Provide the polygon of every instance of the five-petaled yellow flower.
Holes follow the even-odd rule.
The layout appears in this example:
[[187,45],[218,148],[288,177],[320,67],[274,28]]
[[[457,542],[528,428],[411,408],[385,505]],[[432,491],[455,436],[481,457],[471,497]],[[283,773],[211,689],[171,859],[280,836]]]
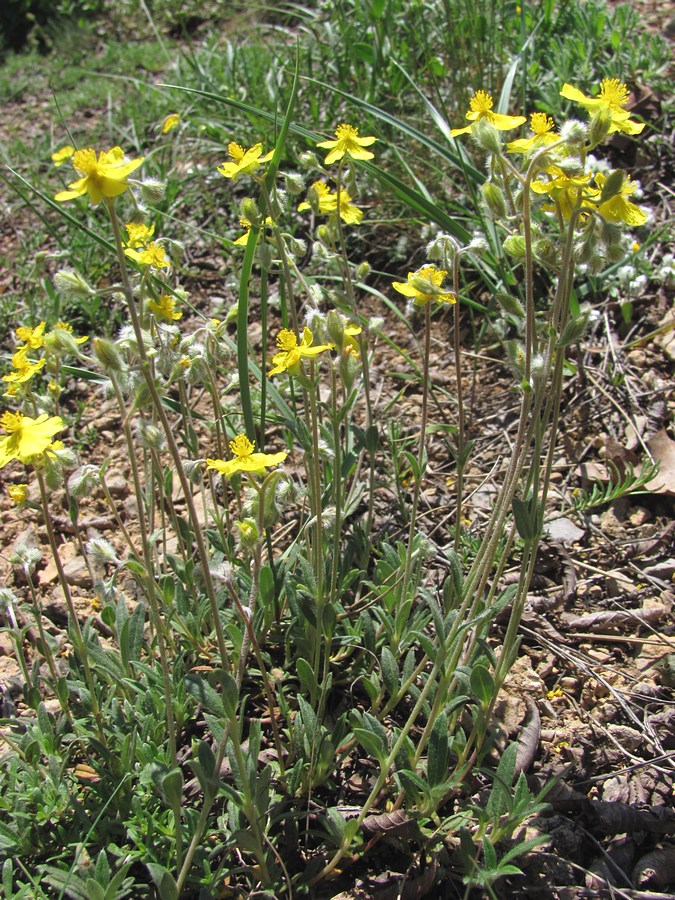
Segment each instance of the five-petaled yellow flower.
[[12,358],[13,371],[6,375],[2,376],[2,380],[6,382],[18,384],[24,383],[28,381],[39,371],[45,366],[45,360],[32,361],[26,356],[27,347],[21,347],[15,353]]
[[182,312],[176,311],[174,298],[164,292],[157,301],[149,300],[147,305],[149,310],[154,314],[156,318],[171,322],[178,320],[182,317]]
[[267,375],[272,376],[287,370],[293,375],[297,373],[302,357],[313,357],[324,351],[332,348],[331,344],[312,346],[313,335],[309,327],[304,327],[302,342],[298,343],[297,337],[294,332],[284,328],[277,337],[277,345],[280,351],[274,355],[272,359],[274,367]]
[[233,162],[225,162],[216,168],[224,177],[236,179],[242,174],[251,174],[255,172],[261,164],[270,160],[273,155],[273,150],[263,156],[263,151],[262,144],[258,143],[246,151],[242,146],[235,142],[228,143],[228,152]]
[[19,341],[23,342],[25,346],[33,349],[37,349],[43,346],[44,342],[44,334],[46,322],[42,321],[34,329],[26,326],[22,326],[17,329],[16,334]]
[[533,150],[542,148],[555,142],[559,139],[559,135],[554,131],[554,122],[552,118],[541,112],[536,112],[531,115],[530,124],[530,128],[533,134],[530,138],[520,139],[515,140],[507,144],[507,151],[510,152],[528,153]]
[[[312,201],[305,201],[298,205],[298,210],[302,211],[312,208],[312,203],[318,210],[320,214],[334,215],[338,209],[338,192],[332,193],[329,187],[325,182],[317,181],[310,186],[310,192],[313,192]],[[364,212],[351,202],[352,198],[344,188],[339,191],[339,208],[340,218],[348,224],[360,224]]]
[[91,148],[76,151],[72,158],[73,167],[83,177],[69,185],[68,190],[62,191],[55,195],[55,200],[60,202],[73,199],[88,193],[93,204],[98,204],[104,197],[113,198],[125,192],[128,187],[128,176],[142,164],[144,158],[128,159],[121,148],[117,146],[108,151],[101,151],[97,159],[95,150]]
[[449,132],[452,137],[471,132],[473,123],[479,120],[484,120],[500,131],[513,129],[525,123],[526,118],[522,116],[511,116],[497,113],[492,110],[494,103],[492,96],[485,91],[479,90],[473,96],[470,102],[470,108],[466,115],[471,124],[462,128],[453,129]]
[[174,113],[166,116],[162,123],[161,130],[162,134],[166,134],[172,130],[179,125],[180,121],[180,117],[178,113]]
[[325,159],[325,166],[341,159],[347,154],[353,159],[366,160],[374,158],[374,154],[364,148],[370,146],[378,139],[371,136],[359,137],[357,128],[343,123],[338,126],[335,132],[336,140],[319,142],[316,146],[330,150]]
[[[243,216],[239,220],[241,226],[246,229],[244,234],[243,234],[235,240],[233,242],[234,245],[242,246],[246,246],[250,235],[251,223],[247,217]],[[264,221],[264,225],[268,226],[273,224],[273,219],[269,216],[267,216]]]
[[155,241],[151,241],[144,249],[139,250],[127,247],[124,252],[126,256],[136,261],[139,265],[148,266],[153,266],[157,268],[170,267],[172,262],[166,257],[164,248]]
[[247,472],[253,474],[264,474],[266,468],[270,468],[281,464],[288,455],[284,452],[270,454],[255,452],[255,446],[243,432],[237,436],[229,445],[234,458],[228,460],[206,459],[207,469],[215,469],[229,478],[239,472]]
[[563,97],[579,104],[592,114],[602,110],[608,110],[611,115],[611,125],[609,129],[609,134],[617,131],[632,135],[640,134],[644,128],[644,123],[639,123],[630,119],[630,112],[624,108],[629,98],[629,89],[619,79],[602,79],[599,96],[591,98],[585,95],[578,89],[568,83],[564,84],[560,92]]
[[61,166],[75,154],[75,148],[70,145],[66,145],[58,150],[51,154],[51,158],[55,166]]
[[411,298],[415,306],[423,306],[432,301],[453,304],[457,302],[457,298],[454,293],[443,290],[442,283],[448,273],[444,270],[439,269],[434,265],[421,267],[417,272],[410,272],[406,283],[394,282],[393,287],[400,293],[407,297]]
[[24,483],[21,484],[9,485],[7,489],[9,496],[14,503],[19,504],[23,504],[27,501],[29,496],[28,485]]
[[632,227],[642,226],[647,220],[647,214],[639,207],[628,199],[636,189],[635,183],[631,181],[630,176],[626,175],[621,182],[620,189],[607,199],[603,200],[602,196],[607,180],[606,176],[601,173],[596,173],[595,182],[600,192],[598,207],[599,214],[605,221],[615,224],[622,222]]
[[7,433],[7,437],[0,439],[0,468],[15,459],[25,463],[50,448],[53,436],[64,428],[62,419],[58,416],[50,417],[43,413],[36,420],[18,413],[8,412],[4,413],[0,419],[0,425]]
[[125,247],[134,249],[147,244],[154,234],[155,228],[154,224],[149,226],[143,223],[130,223],[125,225],[128,237]]

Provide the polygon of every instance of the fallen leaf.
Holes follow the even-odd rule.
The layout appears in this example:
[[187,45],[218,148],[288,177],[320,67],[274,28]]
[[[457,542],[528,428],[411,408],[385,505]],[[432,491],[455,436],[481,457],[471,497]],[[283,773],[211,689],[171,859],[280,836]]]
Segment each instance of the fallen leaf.
[[670,437],[664,428],[648,439],[647,445],[655,461],[659,462],[659,473],[645,487],[649,491],[671,495],[675,495],[675,442]]

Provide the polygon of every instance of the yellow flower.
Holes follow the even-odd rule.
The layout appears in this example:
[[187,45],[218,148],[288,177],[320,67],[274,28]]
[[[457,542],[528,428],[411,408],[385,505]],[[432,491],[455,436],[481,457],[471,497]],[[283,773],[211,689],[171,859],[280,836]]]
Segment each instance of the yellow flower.
[[57,167],[63,165],[66,161],[72,157],[75,152],[75,148],[69,145],[66,145],[50,155],[52,160]]
[[305,326],[302,340],[299,344],[295,333],[287,329],[283,329],[279,334],[276,342],[280,352],[276,353],[272,359],[274,367],[267,375],[272,376],[287,370],[292,374],[296,374],[302,357],[313,357],[326,350],[331,349],[331,344],[312,346],[313,335],[310,329]]
[[178,320],[182,317],[182,312],[175,311],[175,299],[168,294],[164,293],[160,297],[158,301],[150,300],[147,305],[149,310],[154,314],[156,318],[171,322]]
[[61,202],[76,198],[88,193],[93,204],[98,204],[105,196],[110,198],[120,195],[128,189],[128,176],[143,163],[143,158],[128,160],[120,147],[115,147],[108,151],[101,151],[97,161],[95,149],[89,148],[76,151],[72,158],[73,166],[83,177],[69,185],[69,189],[55,194],[55,200]]
[[284,452],[269,454],[254,451],[254,445],[242,432],[229,445],[234,458],[228,460],[206,459],[207,469],[215,469],[229,478],[237,472],[247,472],[255,474],[263,474],[266,468],[274,467],[282,463],[288,455]]
[[142,223],[131,223],[124,225],[128,235],[128,240],[125,245],[125,247],[134,249],[147,244],[152,237],[155,229],[154,225],[149,226]]
[[568,83],[564,83],[560,95],[579,104],[593,114],[601,110],[608,110],[611,115],[611,125],[608,133],[619,131],[631,135],[640,134],[644,128],[644,123],[639,123],[630,119],[630,112],[624,108],[629,98],[629,91],[626,85],[618,79],[602,79],[599,96],[593,98],[586,96],[578,89]]
[[166,134],[179,125],[180,121],[180,117],[178,113],[173,113],[166,116],[162,123],[161,130],[162,134]]
[[364,148],[372,145],[377,139],[371,136],[367,137],[359,137],[358,129],[348,124],[340,124],[335,131],[336,140],[319,142],[316,146],[330,150],[325,159],[325,166],[341,159],[347,154],[353,159],[366,160],[374,158],[374,154]]
[[40,415],[36,420],[18,413],[5,412],[0,419],[0,425],[7,432],[8,436],[0,440],[0,469],[15,458],[23,463],[30,462],[32,458],[48,449],[52,443],[53,435],[65,428],[60,417],[49,417],[45,414]]
[[550,165],[544,170],[550,177],[548,181],[538,180],[532,182],[531,187],[532,191],[539,194],[549,194],[556,202],[565,218],[569,219],[573,209],[581,202],[581,205],[591,208],[595,208],[595,199],[599,192],[595,189],[590,187],[590,173],[584,173],[577,175],[570,175],[557,165]]
[[[298,205],[298,210],[302,211],[312,208],[312,202],[316,210],[317,206],[320,214],[336,214],[338,206],[338,192],[332,193],[328,185],[320,181],[311,185],[310,190],[313,194],[312,201],[313,202],[305,201]],[[345,189],[341,189],[339,194],[340,200],[340,218],[348,224],[359,224],[363,217],[363,211],[351,202],[351,196]]]
[[19,505],[25,503],[29,497],[28,484],[8,485],[7,491],[12,501]]
[[126,248],[124,252],[126,256],[136,261],[139,265],[148,266],[153,266],[157,268],[167,267],[171,267],[171,262],[166,256],[164,248],[156,242],[152,240],[143,250],[138,250],[131,248]]
[[[470,102],[470,108],[465,117],[472,123],[483,119],[500,131],[513,129],[523,124],[527,119],[522,116],[510,116],[491,111],[494,103],[492,96],[481,90],[474,94]],[[472,128],[471,124],[463,128],[452,129],[449,135],[453,137],[470,132]]]
[[423,266],[416,272],[410,272],[406,283],[394,282],[393,287],[400,293],[407,297],[411,298],[416,306],[422,306],[433,300],[438,303],[457,303],[456,294],[442,290],[442,283],[448,272],[433,266]]
[[27,382],[39,371],[44,367],[45,363],[44,359],[34,362],[29,359],[26,354],[26,348],[20,348],[12,358],[12,364],[14,371],[1,377],[3,381],[18,384]]
[[[242,216],[239,221],[241,226],[246,229],[245,233],[235,240],[233,242],[234,245],[245,246],[247,245],[250,233],[251,223],[249,219],[244,216]],[[265,226],[273,224],[273,219],[269,216],[267,216],[264,221]]]
[[22,326],[17,329],[16,335],[18,339],[24,343],[26,347],[33,349],[37,349],[43,346],[44,342],[44,333],[46,322],[42,321],[39,325],[32,329],[28,327]]
[[601,173],[596,173],[595,182],[600,190],[598,212],[605,221],[616,224],[622,222],[632,227],[642,226],[647,221],[647,214],[639,207],[627,199],[636,190],[636,185],[631,180],[629,175],[624,176],[619,189],[608,198],[603,200],[607,178]]
[[75,337],[73,335],[73,326],[64,321],[57,321],[47,336],[49,337],[58,331],[63,331],[72,336],[75,343],[78,344],[83,344],[89,340],[89,336]]
[[538,149],[553,143],[559,139],[559,135],[553,130],[554,126],[554,122],[552,118],[544,113],[536,112],[531,115],[530,124],[530,128],[533,133],[532,137],[525,139],[518,139],[507,144],[507,152],[515,152],[528,153],[534,149]]
[[253,174],[261,164],[270,160],[273,155],[273,150],[263,156],[262,144],[258,143],[246,151],[245,149],[235,142],[228,143],[228,152],[233,162],[224,162],[217,169],[224,177],[236,179],[242,174]]
[[362,332],[362,328],[360,326],[350,323],[345,326],[344,333],[344,341],[343,352],[346,354],[352,354],[359,357],[360,346],[356,336]]

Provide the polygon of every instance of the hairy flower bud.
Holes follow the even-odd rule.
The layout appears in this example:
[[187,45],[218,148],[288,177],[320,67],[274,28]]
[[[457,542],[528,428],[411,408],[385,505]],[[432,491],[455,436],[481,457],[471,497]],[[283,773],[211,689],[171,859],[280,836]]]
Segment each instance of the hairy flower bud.
[[296,173],[284,173],[285,185],[286,189],[291,196],[297,196],[304,191],[304,180],[300,174]]
[[54,281],[56,288],[70,299],[81,299],[93,296],[96,292],[80,274],[73,270],[66,269],[58,272],[54,275]]
[[357,265],[355,271],[355,277],[357,281],[364,281],[368,276],[370,274],[371,268],[370,264],[366,261],[363,261]]
[[603,142],[610,132],[613,120],[613,115],[612,110],[608,109],[600,108],[594,114],[591,120],[589,128],[589,138],[591,150]]
[[114,547],[106,540],[102,538],[95,538],[88,541],[86,545],[87,553],[93,565],[101,568],[107,565],[120,565],[120,560]]
[[242,217],[252,224],[258,227],[262,225],[262,218],[255,200],[249,197],[245,197],[241,202],[241,208],[240,206]]
[[492,182],[485,182],[480,189],[483,202],[494,218],[505,218],[507,213],[504,195],[500,188]]
[[473,137],[480,147],[487,152],[493,154],[501,154],[501,141],[499,135],[499,131],[484,118],[481,118],[474,122],[471,131]]
[[514,259],[519,260],[525,258],[526,252],[525,238],[521,235],[510,235],[505,238],[502,245],[505,252]]

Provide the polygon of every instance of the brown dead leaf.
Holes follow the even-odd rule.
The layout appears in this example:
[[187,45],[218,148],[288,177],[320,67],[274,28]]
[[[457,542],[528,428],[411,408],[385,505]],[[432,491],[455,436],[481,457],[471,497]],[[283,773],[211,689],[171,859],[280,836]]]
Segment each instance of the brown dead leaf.
[[655,461],[659,462],[659,473],[646,486],[647,490],[671,495],[675,495],[675,442],[670,437],[664,428],[648,439],[647,445]]

